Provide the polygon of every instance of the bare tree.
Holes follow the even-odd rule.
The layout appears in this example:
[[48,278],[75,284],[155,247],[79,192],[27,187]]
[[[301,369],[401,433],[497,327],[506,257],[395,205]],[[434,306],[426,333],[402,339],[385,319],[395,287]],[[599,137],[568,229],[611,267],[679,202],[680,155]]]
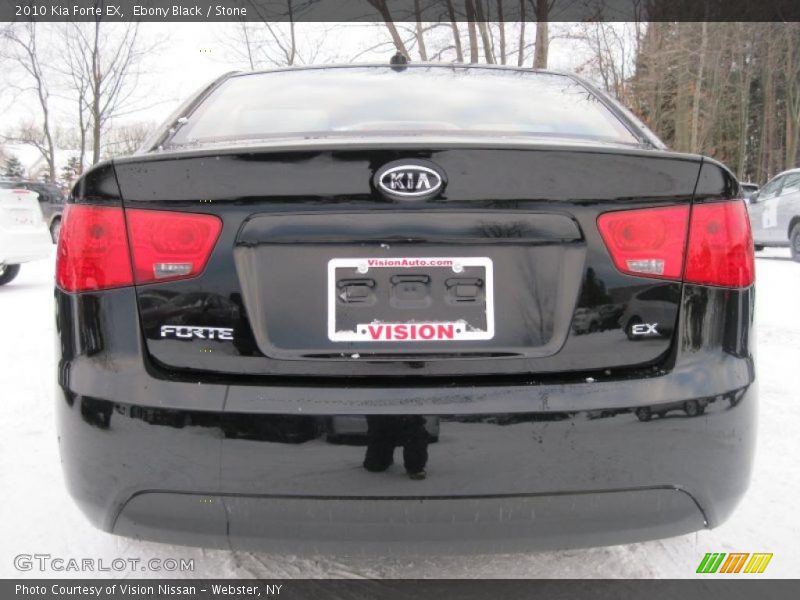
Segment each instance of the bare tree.
[[701,41],[698,60],[698,67],[693,91],[691,123],[690,152],[699,152],[698,138],[700,125],[700,102],[701,102],[704,73],[706,62],[708,42],[708,23],[704,20],[701,25]]
[[536,34],[533,67],[539,69],[546,69],[548,64],[549,44],[549,17],[556,0],[531,0],[534,7],[534,15],[536,19]]
[[520,0],[520,25],[518,45],[518,51],[517,66],[521,67],[524,63],[525,31],[526,23],[526,0]]
[[245,65],[251,69],[311,64],[317,61],[325,50],[329,29],[316,27],[310,32],[309,27],[318,25],[304,22],[296,23],[262,21],[248,22],[241,21],[223,29],[218,41],[235,57],[236,61]]
[[20,92],[33,92],[36,97],[40,115],[38,126],[31,123],[23,126],[9,140],[33,144],[42,155],[48,165],[48,180],[52,182],[56,181],[55,151],[51,120],[49,75],[44,66],[48,59],[44,57],[37,38],[37,22],[10,24],[2,29],[2,50],[0,56],[18,67],[25,75],[26,84],[18,86]]
[[638,35],[634,24],[624,23],[593,22],[579,25],[566,35],[567,38],[582,43],[588,51],[588,57],[585,62],[576,67],[576,71],[601,82],[604,89],[611,94],[621,100],[627,100],[629,95],[628,89],[635,62],[635,58],[638,47]]
[[91,70],[87,64],[80,40],[77,36],[78,30],[74,27],[67,26],[63,29],[64,47],[63,64],[61,69],[71,90],[76,109],[77,121],[77,144],[79,155],[76,167],[80,176],[86,163],[87,142],[91,120],[90,116],[89,89],[91,78]]
[[394,43],[396,50],[408,58],[409,54],[406,44],[399,33],[387,4],[386,0],[367,0],[380,14]]
[[785,158],[785,169],[791,169],[797,164],[798,152],[798,143],[800,136],[800,47],[800,25],[796,23],[785,23],[783,33],[785,53],[784,68],[784,85],[786,96]]
[[506,42],[506,27],[503,9],[503,0],[497,0],[497,10],[498,20],[500,52],[500,63],[504,65],[507,63]]
[[80,71],[71,77],[76,93],[85,100],[79,103],[79,115],[86,113],[89,119],[88,128],[91,139],[92,164],[97,163],[101,158],[103,136],[112,120],[143,108],[144,91],[139,88],[139,79],[143,71],[145,57],[154,50],[155,44],[146,45],[140,37],[139,23],[119,24],[110,24],[98,19],[91,23],[69,23],[73,29],[68,39],[71,47],[68,54],[74,58],[73,66],[67,69]]
[[486,17],[484,13],[482,0],[473,0],[475,8],[475,14],[483,45],[486,63],[491,64],[495,64],[496,60],[495,59],[490,36],[486,21]]
[[424,34],[422,22],[422,12],[420,6],[420,0],[414,0],[415,24],[415,32],[418,50],[420,58],[423,62],[427,62],[428,60],[424,38]]
[[466,12],[468,33],[470,53],[470,63],[479,63],[478,45],[477,34],[475,22],[477,17],[473,3],[473,0],[465,0],[465,8]]
[[447,0],[447,10],[450,21],[456,54],[456,61],[460,63],[464,63],[464,58],[459,28],[452,0]]
[[133,153],[140,149],[145,140],[149,137],[155,126],[153,123],[133,123],[115,127],[108,133],[104,147],[104,151],[106,158],[128,155]]

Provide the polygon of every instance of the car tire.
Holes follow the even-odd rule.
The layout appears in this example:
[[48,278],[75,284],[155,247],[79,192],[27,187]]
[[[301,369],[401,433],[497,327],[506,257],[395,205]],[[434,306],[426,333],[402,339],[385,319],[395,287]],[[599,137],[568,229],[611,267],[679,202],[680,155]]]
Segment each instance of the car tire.
[[636,409],[635,413],[640,422],[645,422],[650,421],[652,417],[652,410],[648,407],[640,407]]
[[800,262],[800,225],[795,225],[792,230],[790,237],[791,254],[794,261]]
[[50,226],[51,238],[54,244],[57,244],[60,233],[61,227],[61,218],[56,218],[58,219],[54,219]]
[[699,404],[696,400],[690,400],[685,402],[683,408],[687,416],[692,417],[699,416],[704,412],[701,408]]
[[4,285],[10,282],[15,279],[18,274],[20,270],[20,264],[10,264],[8,265],[0,265],[0,285]]

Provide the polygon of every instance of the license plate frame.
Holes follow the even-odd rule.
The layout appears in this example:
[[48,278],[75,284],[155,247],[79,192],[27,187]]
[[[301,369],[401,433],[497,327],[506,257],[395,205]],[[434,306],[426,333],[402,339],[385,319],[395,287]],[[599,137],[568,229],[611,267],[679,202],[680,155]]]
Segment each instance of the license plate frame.
[[[409,344],[439,342],[484,341],[493,339],[495,334],[494,294],[494,271],[492,258],[482,256],[441,256],[409,257],[330,258],[327,267],[327,334],[330,342],[365,343],[402,343]],[[481,329],[463,319],[439,320],[404,320],[388,322],[376,321],[361,323],[350,329],[339,329],[336,310],[340,305],[338,300],[337,269],[356,269],[358,274],[367,277],[373,269],[389,269],[396,273],[423,272],[446,269],[447,271],[434,271],[439,275],[450,275],[455,278],[468,271],[474,272],[476,268],[483,268],[483,290],[485,329]],[[375,331],[381,331],[380,335],[375,335]]]

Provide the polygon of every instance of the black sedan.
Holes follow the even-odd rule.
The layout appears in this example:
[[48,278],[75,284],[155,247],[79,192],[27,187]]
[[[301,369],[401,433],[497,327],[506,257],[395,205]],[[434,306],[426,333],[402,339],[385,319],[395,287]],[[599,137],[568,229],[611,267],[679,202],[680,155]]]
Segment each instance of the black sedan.
[[[76,183],[67,208],[58,250],[56,300],[59,345],[57,414],[62,463],[71,494],[93,525],[120,535],[209,546],[348,553],[522,550],[624,543],[682,534],[722,524],[747,490],[755,440],[757,392],[752,338],[754,290],[753,245],[741,188],[729,169],[709,158],[671,152],[622,106],[575,76],[523,69],[420,64],[297,68],[226,75],[186,102],[137,155],[96,165]],[[639,422],[642,406],[657,414],[678,405],[704,406],[703,413]],[[360,423],[354,440],[331,440],[332,423]]]

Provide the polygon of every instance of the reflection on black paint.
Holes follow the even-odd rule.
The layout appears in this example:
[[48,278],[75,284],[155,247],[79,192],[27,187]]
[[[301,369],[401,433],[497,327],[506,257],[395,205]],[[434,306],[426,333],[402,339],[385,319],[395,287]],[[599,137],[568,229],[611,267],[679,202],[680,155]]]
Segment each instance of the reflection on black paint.
[[101,313],[97,296],[88,295],[84,295],[80,297],[78,308],[80,312],[80,317],[76,320],[79,324],[79,337],[81,346],[84,350],[87,356],[92,356],[102,352],[104,348],[102,329],[99,319]]
[[371,472],[383,472],[393,464],[393,457],[396,446],[403,447],[403,463],[407,473],[413,478],[424,477],[428,458],[428,433],[425,427],[425,420],[422,416],[414,415],[403,416],[383,415],[371,415],[366,417],[368,426],[367,439],[367,448],[363,464],[364,468]]
[[180,293],[158,290],[147,290],[139,293],[139,304],[143,322],[147,324],[145,330],[147,337],[160,337],[160,326],[165,324],[176,325],[209,326],[229,327],[231,323],[240,323],[242,312],[237,304],[223,296],[207,292],[196,292]]
[[322,433],[323,429],[319,420],[311,416],[275,415],[227,414],[222,417],[222,429],[226,438],[292,444],[300,444],[318,438]]
[[748,386],[727,393],[714,396],[670,403],[638,407],[632,411],[640,422],[651,422],[654,417],[663,418],[667,416],[682,418],[693,418],[705,415],[707,407],[715,405],[718,401],[724,408],[733,409],[738,405],[747,392]]
[[105,400],[88,397],[81,397],[80,407],[81,416],[85,422],[101,429],[109,429],[114,406],[112,402]]
[[686,321],[686,326],[684,342],[684,350],[696,351],[701,349],[705,343],[704,328],[706,319],[714,315],[709,315],[707,309],[709,298],[709,292],[707,288],[695,286],[686,289],[684,307],[684,313]]
[[580,307],[592,307],[604,304],[610,303],[611,299],[608,294],[605,283],[597,277],[596,271],[590,267],[586,271],[583,287],[580,294],[578,305]]

